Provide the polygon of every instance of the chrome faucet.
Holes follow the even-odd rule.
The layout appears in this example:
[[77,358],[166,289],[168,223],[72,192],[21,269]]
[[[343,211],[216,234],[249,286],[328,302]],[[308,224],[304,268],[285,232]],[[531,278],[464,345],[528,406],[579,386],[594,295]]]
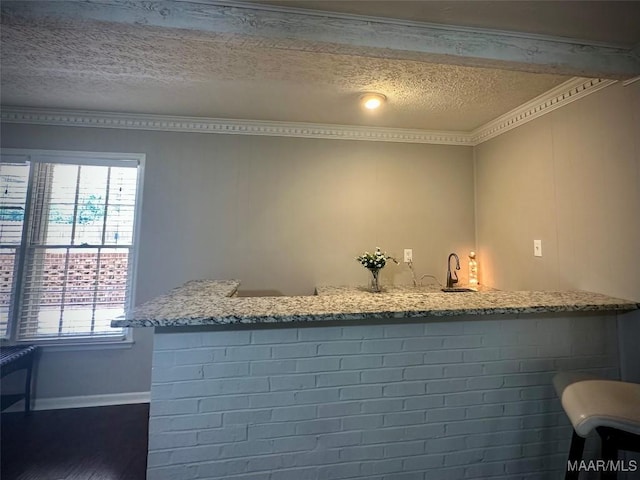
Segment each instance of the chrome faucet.
[[[447,275],[446,288],[453,288],[454,284],[458,283],[459,280],[455,271],[451,271],[450,263],[452,257],[455,257],[456,263],[455,270],[460,270],[460,265],[459,258],[456,253],[451,253],[448,258],[447,271]],[[452,276],[453,273],[453,278]]]

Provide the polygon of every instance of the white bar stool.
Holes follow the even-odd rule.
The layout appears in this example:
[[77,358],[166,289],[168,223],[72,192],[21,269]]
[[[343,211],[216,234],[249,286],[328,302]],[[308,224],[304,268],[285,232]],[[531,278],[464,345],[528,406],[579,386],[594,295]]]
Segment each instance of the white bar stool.
[[[580,463],[582,459],[585,437],[595,429],[601,438],[601,456],[603,461],[616,463],[618,456],[618,450],[640,452],[640,384],[617,381],[598,379],[581,374],[559,373],[553,379],[554,386],[566,413],[573,426],[573,432],[568,461]],[[567,465],[565,480],[577,480],[580,473],[578,469],[570,470]],[[602,472],[602,479],[617,479],[617,470],[608,469]]]

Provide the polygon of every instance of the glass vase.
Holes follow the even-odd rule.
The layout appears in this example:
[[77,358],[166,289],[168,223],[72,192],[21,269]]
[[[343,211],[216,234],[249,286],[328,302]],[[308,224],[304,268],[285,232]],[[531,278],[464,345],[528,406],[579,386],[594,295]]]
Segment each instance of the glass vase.
[[371,292],[375,293],[379,293],[381,292],[381,288],[379,280],[379,275],[380,269],[378,268],[371,268],[373,269],[369,269],[372,275],[372,278],[370,288]]

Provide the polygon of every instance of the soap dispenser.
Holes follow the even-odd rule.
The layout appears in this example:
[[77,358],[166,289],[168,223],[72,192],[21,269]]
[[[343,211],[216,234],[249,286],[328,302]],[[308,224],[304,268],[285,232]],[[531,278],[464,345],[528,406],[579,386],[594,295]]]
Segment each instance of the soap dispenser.
[[474,251],[469,252],[469,258],[468,267],[469,265],[468,283],[470,287],[476,287],[478,284],[478,268],[476,259],[476,255]]

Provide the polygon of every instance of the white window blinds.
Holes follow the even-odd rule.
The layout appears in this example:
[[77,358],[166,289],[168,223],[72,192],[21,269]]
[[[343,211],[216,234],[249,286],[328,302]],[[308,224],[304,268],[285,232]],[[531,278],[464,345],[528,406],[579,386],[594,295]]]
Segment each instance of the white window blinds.
[[0,337],[9,337],[9,319],[13,315],[12,306],[12,293],[16,287],[17,273],[22,252],[22,240],[29,173],[29,165],[23,156],[3,156],[3,161],[0,165]]
[[[14,286],[12,303],[16,306],[16,340],[25,340],[88,337],[121,337],[125,330],[110,328],[110,321],[124,312],[131,302],[135,220],[139,172],[137,162],[129,162],[89,158],[53,158],[38,156],[31,158],[29,192],[25,202],[23,246],[19,286]],[[11,312],[7,311],[8,321],[11,322]]]

